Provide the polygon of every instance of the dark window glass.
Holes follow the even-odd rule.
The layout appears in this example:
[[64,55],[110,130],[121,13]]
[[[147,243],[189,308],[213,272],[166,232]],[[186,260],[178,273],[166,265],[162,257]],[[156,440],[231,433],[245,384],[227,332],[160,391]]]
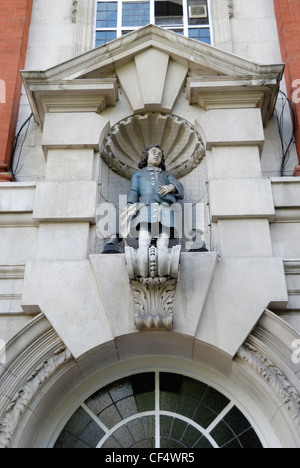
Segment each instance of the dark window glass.
[[208,28],[195,28],[191,29],[190,27],[189,32],[189,37],[205,43],[207,44],[211,44],[210,29]]
[[207,0],[188,0],[188,24],[192,26],[203,25],[209,25],[210,22],[208,5]]
[[183,25],[183,9],[182,4],[175,3],[166,1],[164,2],[155,1],[155,21],[156,25],[164,26],[175,25]]

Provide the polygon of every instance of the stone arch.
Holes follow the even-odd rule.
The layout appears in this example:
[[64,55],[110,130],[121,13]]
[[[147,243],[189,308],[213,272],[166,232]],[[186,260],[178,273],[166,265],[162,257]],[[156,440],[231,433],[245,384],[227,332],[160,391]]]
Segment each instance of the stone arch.
[[[238,403],[239,407],[249,419],[260,435],[265,434],[264,443],[266,447],[297,448],[299,443],[300,397],[296,389],[297,376],[287,359],[287,344],[283,341],[288,341],[296,335],[289,326],[269,312],[266,312],[261,321],[238,353],[226,375],[220,373],[201,358],[207,350],[199,341],[175,333],[163,332],[131,335],[117,338],[112,342],[106,343],[75,359],[66,348],[45,317],[41,314],[30,322],[8,345],[7,362],[6,366],[1,368],[1,385],[6,391],[0,402],[0,447],[52,447],[57,436],[67,420],[75,411],[81,401],[96,390],[122,376],[150,369],[158,369],[180,372],[197,379],[203,379],[219,390],[231,395]],[[275,347],[281,340],[281,352],[275,351]],[[213,351],[222,358],[219,349]]]
[[6,101],[6,85],[5,81],[0,79],[0,103],[4,103],[5,105]]

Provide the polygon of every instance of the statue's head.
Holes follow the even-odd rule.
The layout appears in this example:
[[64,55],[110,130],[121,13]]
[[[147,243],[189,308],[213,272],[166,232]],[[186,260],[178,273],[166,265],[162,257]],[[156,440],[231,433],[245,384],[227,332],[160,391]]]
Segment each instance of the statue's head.
[[[166,169],[164,153],[160,145],[154,144],[146,147],[142,153],[141,160],[138,166],[140,170],[148,166],[149,153],[152,158],[153,149],[158,149],[159,151],[160,156],[160,160],[159,164],[157,164],[159,168],[161,168],[164,172]],[[157,165],[154,162],[153,165]]]

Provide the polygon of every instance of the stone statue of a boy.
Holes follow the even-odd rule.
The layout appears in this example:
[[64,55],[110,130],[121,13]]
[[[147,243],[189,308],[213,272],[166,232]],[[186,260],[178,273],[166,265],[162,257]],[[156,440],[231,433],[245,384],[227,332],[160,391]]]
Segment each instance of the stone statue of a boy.
[[131,182],[130,190],[128,194],[128,204],[139,204],[139,224],[137,227],[139,230],[139,248],[149,248],[152,238],[157,238],[157,249],[167,249],[169,244],[170,230],[176,228],[174,217],[174,213],[170,207],[184,198],[184,190],[183,186],[173,175],[166,171],[164,154],[162,148],[158,145],[151,145],[146,147],[142,154],[141,160],[138,166],[140,170],[133,175]]

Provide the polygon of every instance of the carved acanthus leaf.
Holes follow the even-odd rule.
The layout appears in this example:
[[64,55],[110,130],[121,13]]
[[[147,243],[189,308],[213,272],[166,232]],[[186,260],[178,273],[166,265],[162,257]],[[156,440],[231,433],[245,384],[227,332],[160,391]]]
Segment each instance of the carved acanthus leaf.
[[147,281],[131,280],[131,287],[134,301],[135,317],[135,325],[140,330],[144,328],[150,329],[157,328],[155,329],[164,328],[171,329],[173,324],[173,311],[175,292],[177,283],[177,279],[169,279],[162,282],[159,278],[149,278],[153,281]]

